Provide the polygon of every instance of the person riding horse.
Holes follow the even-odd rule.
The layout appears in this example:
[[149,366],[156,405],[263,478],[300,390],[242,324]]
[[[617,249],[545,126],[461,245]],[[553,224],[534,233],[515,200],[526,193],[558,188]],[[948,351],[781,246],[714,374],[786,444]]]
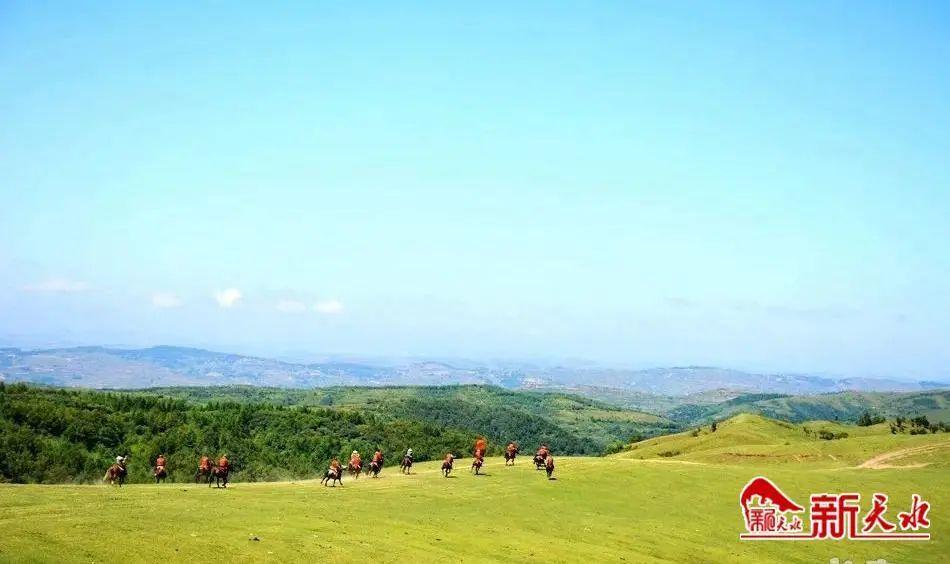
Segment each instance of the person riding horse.
[[413,462],[413,452],[411,448],[408,448],[402,460],[401,469],[403,473],[408,473],[412,466]]
[[545,467],[545,462],[549,455],[549,450],[548,446],[544,443],[542,443],[539,448],[534,458],[535,467],[539,470]]
[[120,487],[124,482],[128,472],[127,467],[128,455],[124,456],[118,455],[120,456],[116,456],[115,462],[107,471],[103,479],[105,481],[109,481],[111,485],[115,485],[117,481]]
[[519,451],[517,444],[513,442],[509,442],[506,447],[505,452],[505,461],[507,466],[509,462],[513,465],[517,454]]
[[209,483],[212,476],[212,468],[213,464],[211,458],[205,455],[200,458],[199,466],[195,475],[195,483],[197,483],[202,476],[207,476]]
[[454,455],[451,453],[447,453],[444,460],[442,465],[442,469],[443,475],[447,478],[452,470],[454,461]]
[[545,460],[545,468],[548,479],[552,479],[552,475],[555,467],[554,462],[554,458],[549,454]]
[[160,454],[155,461],[155,465],[153,470],[153,474],[156,480],[156,484],[163,480],[167,477],[166,464],[166,459],[164,454]]
[[321,481],[325,486],[329,486],[332,480],[334,487],[338,481],[342,487],[343,486],[342,477],[343,470],[340,462],[337,458],[333,458],[330,463],[329,467]]
[[378,448],[374,453],[374,454],[367,472],[374,474],[373,475],[374,478],[378,477],[383,465],[384,459],[383,453]]
[[214,478],[216,487],[225,487],[226,489],[229,479],[229,473],[231,469],[231,465],[226,454],[224,454],[219,458],[217,466],[211,469],[211,476],[209,476],[209,488],[211,484],[211,477]]
[[357,480],[362,468],[362,463],[361,458],[357,450],[352,451],[347,469]]

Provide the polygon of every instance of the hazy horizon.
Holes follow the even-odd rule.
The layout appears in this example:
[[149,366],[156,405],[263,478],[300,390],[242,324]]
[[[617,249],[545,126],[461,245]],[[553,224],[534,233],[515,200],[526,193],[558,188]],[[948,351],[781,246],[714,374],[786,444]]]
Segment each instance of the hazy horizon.
[[706,365],[754,371],[946,380],[950,370],[950,105],[950,6],[936,3],[640,5],[608,2],[577,7],[488,4],[415,8],[381,4],[199,7],[59,6],[6,3],[0,8],[0,121],[0,342],[148,345],[178,343],[275,357],[287,351],[396,357],[589,359],[607,365]]

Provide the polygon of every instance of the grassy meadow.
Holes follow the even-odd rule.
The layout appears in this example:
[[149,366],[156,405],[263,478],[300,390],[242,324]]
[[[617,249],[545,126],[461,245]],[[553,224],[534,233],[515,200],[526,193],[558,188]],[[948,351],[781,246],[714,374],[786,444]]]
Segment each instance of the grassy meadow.
[[[504,467],[502,459],[488,458],[483,477],[469,474],[466,460],[460,460],[451,479],[441,477],[437,463],[418,463],[409,477],[387,467],[379,479],[346,480],[345,487],[325,488],[316,481],[235,484],[224,491],[188,484],[104,486],[0,485],[0,562],[196,561],[202,559],[243,562],[395,560],[431,561],[754,562],[829,562],[832,557],[855,562],[884,558],[889,562],[938,562],[947,558],[950,521],[943,517],[950,506],[950,435],[891,436],[885,429],[847,427],[850,437],[825,442],[793,426],[750,415],[720,423],[717,433],[683,434],[644,441],[617,455],[599,458],[557,457],[556,480],[549,481],[522,456],[515,467]],[[765,474],[800,504],[813,492],[859,491],[865,499],[878,490],[890,494],[889,518],[906,509],[912,493],[921,493],[931,504],[931,542],[816,541],[812,542],[739,542],[743,526],[736,499],[742,486],[755,475]],[[869,459],[886,453],[884,464],[861,467]]]

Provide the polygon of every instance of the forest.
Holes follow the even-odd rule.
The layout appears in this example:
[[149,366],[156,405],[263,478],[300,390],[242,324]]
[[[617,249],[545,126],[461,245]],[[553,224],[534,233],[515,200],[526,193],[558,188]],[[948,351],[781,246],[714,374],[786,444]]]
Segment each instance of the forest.
[[[442,457],[447,451],[466,457],[477,434],[489,438],[490,454],[498,454],[509,439],[530,450],[543,441],[560,454],[603,454],[636,437],[669,431],[669,423],[635,412],[604,408],[588,400],[565,396],[519,397],[520,393],[475,387],[420,388],[416,391],[349,388],[304,393],[206,388],[120,392],[62,389],[0,382],[0,481],[22,483],[90,483],[99,480],[116,455],[130,455],[129,480],[136,483],[150,480],[151,463],[158,454],[166,454],[172,481],[189,481],[201,455],[228,455],[235,470],[234,480],[265,481],[313,477],[334,457],[346,457],[353,449],[367,455],[379,447],[386,455],[386,464],[397,464],[403,451],[410,446],[419,461]],[[251,401],[239,396],[263,394]]]

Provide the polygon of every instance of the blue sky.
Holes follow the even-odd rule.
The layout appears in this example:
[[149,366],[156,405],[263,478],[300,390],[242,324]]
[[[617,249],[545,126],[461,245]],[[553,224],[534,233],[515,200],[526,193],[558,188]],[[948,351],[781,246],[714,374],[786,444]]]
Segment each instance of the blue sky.
[[88,343],[181,344],[268,354],[295,352],[553,359],[580,358],[623,365],[714,364],[748,369],[945,378],[950,364],[950,106],[950,11],[943,3],[545,3],[464,5],[304,3],[263,10],[253,3],[164,4],[159,8],[3,2],[0,16],[0,341],[21,346]]

